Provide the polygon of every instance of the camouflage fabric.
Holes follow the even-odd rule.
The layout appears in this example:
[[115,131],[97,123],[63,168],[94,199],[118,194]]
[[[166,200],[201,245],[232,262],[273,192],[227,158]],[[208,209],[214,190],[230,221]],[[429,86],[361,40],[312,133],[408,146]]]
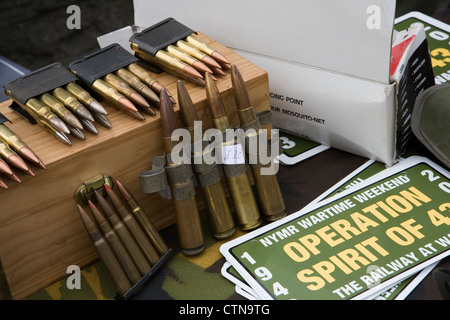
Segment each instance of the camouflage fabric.
[[[161,231],[161,235],[172,250],[172,255],[167,261],[150,279],[145,286],[145,294],[138,296],[142,299],[157,300],[227,300],[244,299],[239,295],[235,293],[235,286],[221,275],[220,271],[225,261],[218,248],[226,241],[216,241],[210,233],[205,211],[201,213],[206,249],[200,255],[191,257],[184,255],[179,248],[177,232],[175,225]],[[113,300],[115,296],[114,284],[103,262],[99,261],[81,270],[81,289],[69,289],[67,283],[69,276],[29,296],[27,300]],[[240,236],[244,233],[237,230],[232,238]]]

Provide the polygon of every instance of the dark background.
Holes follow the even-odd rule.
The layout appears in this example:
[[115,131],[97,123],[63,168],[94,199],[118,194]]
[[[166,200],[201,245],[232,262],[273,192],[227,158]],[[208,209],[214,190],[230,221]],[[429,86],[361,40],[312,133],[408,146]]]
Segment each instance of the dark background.
[[[77,1],[57,0],[0,0],[0,55],[21,65],[30,70],[34,70],[54,62],[60,62],[66,65],[99,48],[96,38],[101,35],[134,24],[133,0],[81,0]],[[450,5],[450,0],[398,0],[396,17],[414,10],[439,18],[439,14],[447,11]],[[66,22],[71,13],[66,13],[67,7],[72,4],[78,5],[81,10],[81,29],[67,29]]]

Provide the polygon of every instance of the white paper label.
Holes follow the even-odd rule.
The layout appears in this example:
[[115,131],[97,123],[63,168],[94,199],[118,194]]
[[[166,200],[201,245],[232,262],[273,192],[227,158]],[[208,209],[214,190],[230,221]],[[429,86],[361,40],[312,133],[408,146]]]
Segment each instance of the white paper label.
[[244,164],[245,162],[245,155],[243,151],[242,147],[239,143],[235,145],[226,145],[222,146],[222,164]]

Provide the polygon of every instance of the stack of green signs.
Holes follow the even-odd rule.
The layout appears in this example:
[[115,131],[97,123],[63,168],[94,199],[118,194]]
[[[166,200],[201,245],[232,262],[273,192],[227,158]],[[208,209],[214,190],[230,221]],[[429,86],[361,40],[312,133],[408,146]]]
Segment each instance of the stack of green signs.
[[223,275],[231,280],[240,278],[242,288],[249,296],[258,299],[367,299],[404,298],[425,275],[442,259],[450,254],[450,172],[425,158],[414,156],[386,169],[381,163],[370,161],[305,208],[285,218],[223,245],[220,250],[227,262],[223,269]]

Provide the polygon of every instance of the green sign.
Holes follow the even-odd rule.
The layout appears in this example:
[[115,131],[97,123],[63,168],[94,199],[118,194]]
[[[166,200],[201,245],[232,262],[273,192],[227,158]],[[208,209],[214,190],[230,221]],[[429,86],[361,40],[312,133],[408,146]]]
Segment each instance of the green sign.
[[362,299],[387,289],[450,254],[450,237],[449,233],[450,217],[450,189],[449,172],[424,158],[412,157],[362,182],[355,188],[347,190],[276,222],[223,245],[220,251],[262,298],[275,299]]

